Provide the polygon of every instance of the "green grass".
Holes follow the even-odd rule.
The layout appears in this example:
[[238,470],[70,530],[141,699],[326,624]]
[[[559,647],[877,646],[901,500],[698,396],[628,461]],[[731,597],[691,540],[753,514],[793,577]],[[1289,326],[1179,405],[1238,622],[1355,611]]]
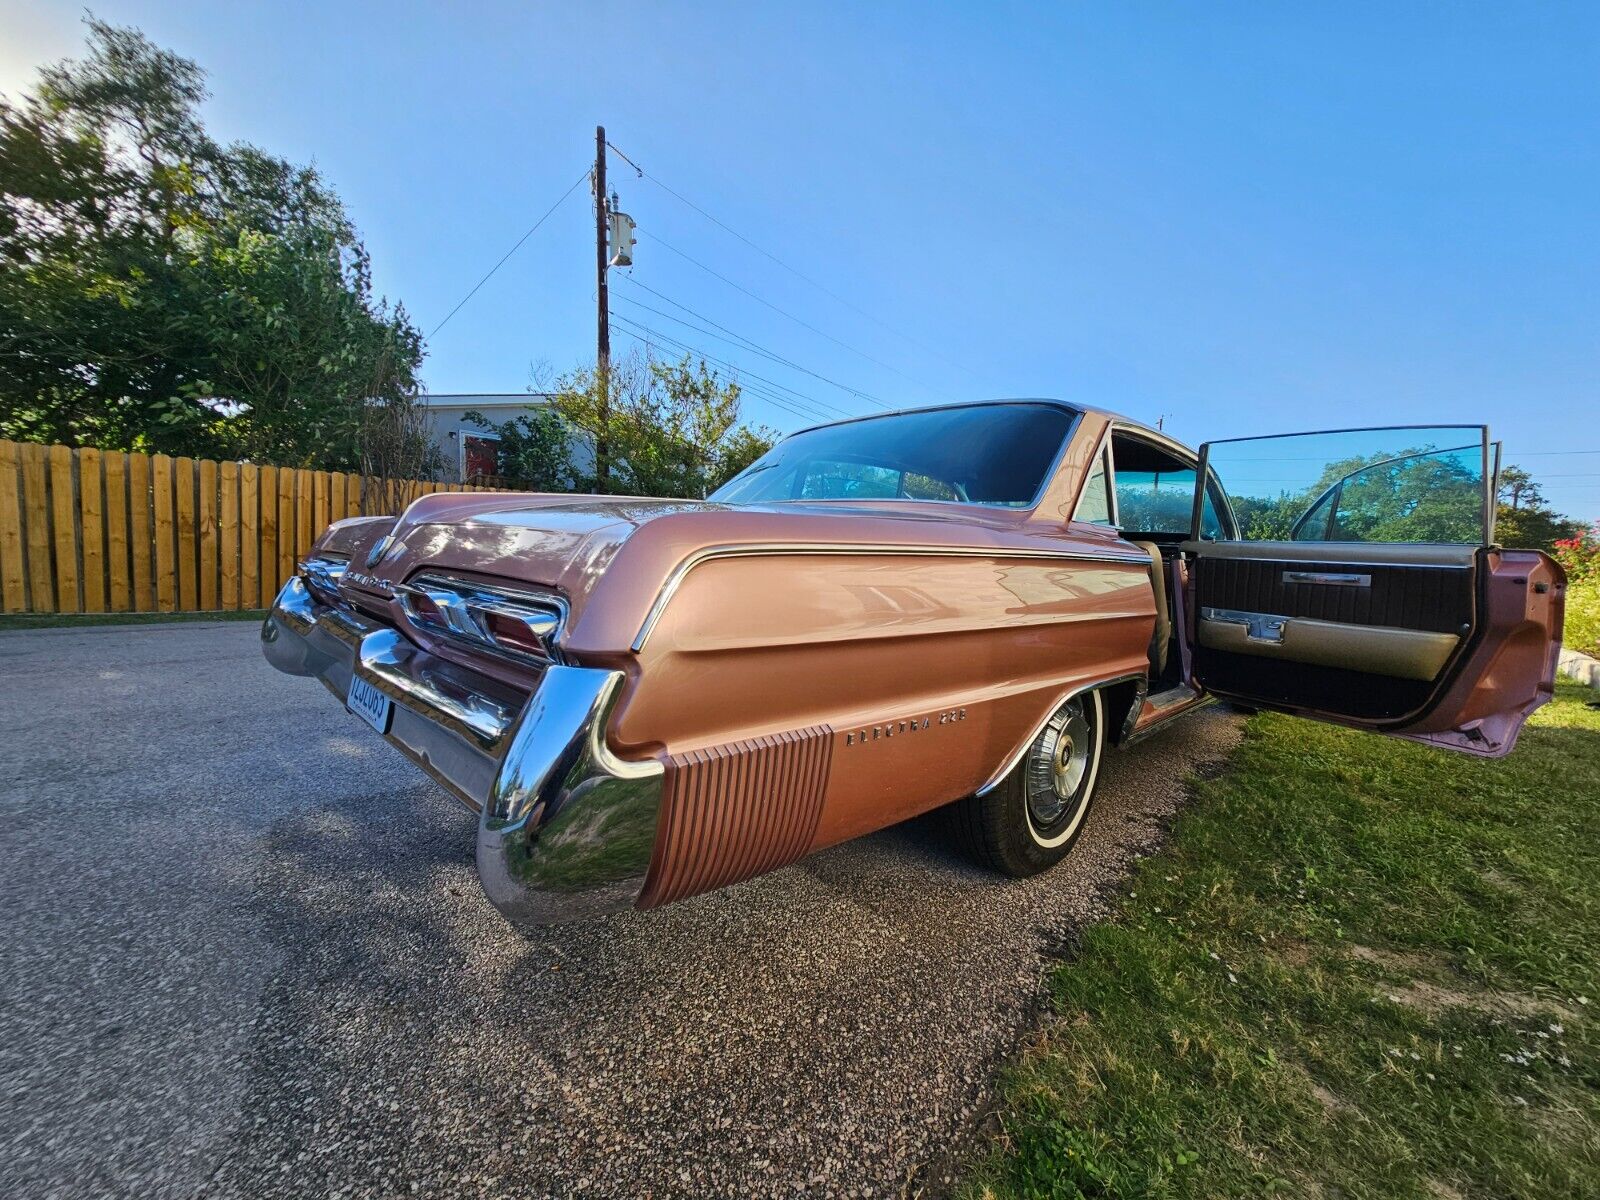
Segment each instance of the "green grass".
[[159,624],[181,622],[226,620],[231,621],[262,621],[266,615],[266,609],[254,610],[170,613],[45,614],[0,614],[0,631],[128,625]]
[[1511,757],[1494,763],[1265,713],[1251,720],[1237,754],[1221,777],[1202,782],[1164,849],[1141,864],[1111,919],[1092,927],[1050,980],[1054,1014],[1001,1080],[998,1133],[965,1188],[966,1195],[1006,1197],[1600,1197],[1600,719],[1589,691],[1564,682],[1557,700],[1537,713]]

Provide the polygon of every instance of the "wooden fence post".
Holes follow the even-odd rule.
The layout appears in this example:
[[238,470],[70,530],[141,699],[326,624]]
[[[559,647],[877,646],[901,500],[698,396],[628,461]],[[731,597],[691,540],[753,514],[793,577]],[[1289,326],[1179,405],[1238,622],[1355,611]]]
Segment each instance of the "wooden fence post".
[[103,491],[100,452],[92,448],[83,448],[76,452],[78,472],[79,514],[81,530],[81,584],[83,611],[90,613],[105,612],[106,565],[104,552]]
[[54,547],[57,611],[67,613],[82,612],[79,591],[76,506],[73,451],[65,446],[53,446],[49,448],[52,538]]
[[220,464],[219,471],[220,498],[218,523],[220,549],[220,603],[223,610],[239,609],[239,555],[240,523],[238,479],[239,464],[229,461]]
[[42,445],[25,444],[20,446],[26,525],[27,565],[32,611],[42,613],[55,613],[54,575],[51,558],[50,513],[47,501],[47,448]]
[[119,452],[108,452],[103,457],[105,476],[108,595],[110,610],[124,613],[139,606],[133,602],[130,589],[128,456]]
[[134,611],[155,611],[156,595],[154,555],[155,540],[152,521],[152,460],[148,455],[136,454],[129,456],[129,530],[132,570]]
[[26,589],[26,566],[20,492],[20,458],[17,445],[8,441],[0,441],[0,590],[3,594],[3,610],[8,613],[26,611],[28,604]]
[[270,605],[277,591],[278,548],[277,468],[263,465],[259,473],[260,518],[259,593],[261,608]]
[[173,472],[172,458],[164,455],[155,455],[152,459],[152,477],[154,517],[153,527],[154,539],[156,606],[158,611],[172,612],[177,610],[178,590],[175,556],[175,544]]
[[244,463],[240,467],[240,608],[246,608],[262,606],[260,577],[261,547],[260,537],[259,470],[255,464]]
[[217,462],[201,459],[198,464],[198,505],[197,509],[199,552],[199,610],[209,612],[219,609],[218,593],[219,579],[219,550],[217,516],[218,493],[217,478]]

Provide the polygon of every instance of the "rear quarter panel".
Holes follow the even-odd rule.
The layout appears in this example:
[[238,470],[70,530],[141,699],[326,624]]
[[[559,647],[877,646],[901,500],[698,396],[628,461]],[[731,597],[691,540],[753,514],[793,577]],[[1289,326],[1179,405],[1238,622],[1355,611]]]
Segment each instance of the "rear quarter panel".
[[1012,546],[1003,553],[948,555],[913,548],[891,553],[783,553],[709,557],[684,575],[638,654],[632,686],[612,730],[613,745],[623,755],[660,752],[672,759],[712,747],[824,728],[829,760],[810,850],[872,831],[969,794],[987,783],[1071,688],[1143,669],[1155,613],[1147,569],[1135,561],[1088,561],[1064,556],[1094,550],[1063,538],[1055,550]]

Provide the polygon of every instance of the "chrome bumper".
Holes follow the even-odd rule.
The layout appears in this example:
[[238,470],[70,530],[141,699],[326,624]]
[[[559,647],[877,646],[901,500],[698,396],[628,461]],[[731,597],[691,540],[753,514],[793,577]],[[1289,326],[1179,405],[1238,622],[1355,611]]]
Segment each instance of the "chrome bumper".
[[394,630],[349,609],[321,603],[297,576],[284,586],[262,628],[263,652],[273,667],[290,674],[317,677],[342,703],[356,674],[393,700],[393,717],[385,738],[480,814],[476,858],[481,882],[491,902],[517,927],[530,927],[592,916],[633,905],[642,888],[654,845],[664,769],[657,761],[620,761],[605,746],[604,733],[623,675],[616,671],[551,664],[531,696],[523,697],[491,680],[427,653]]

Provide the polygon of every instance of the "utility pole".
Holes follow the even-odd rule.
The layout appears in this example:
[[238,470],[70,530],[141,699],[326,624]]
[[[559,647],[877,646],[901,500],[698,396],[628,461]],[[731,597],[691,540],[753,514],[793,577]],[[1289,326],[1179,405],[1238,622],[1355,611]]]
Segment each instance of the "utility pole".
[[597,366],[596,375],[599,427],[595,449],[595,470],[599,491],[605,491],[609,473],[609,445],[605,433],[609,418],[610,351],[608,305],[608,251],[607,247],[608,219],[606,185],[606,143],[604,126],[596,126],[596,154],[593,174],[596,226],[597,307]]

